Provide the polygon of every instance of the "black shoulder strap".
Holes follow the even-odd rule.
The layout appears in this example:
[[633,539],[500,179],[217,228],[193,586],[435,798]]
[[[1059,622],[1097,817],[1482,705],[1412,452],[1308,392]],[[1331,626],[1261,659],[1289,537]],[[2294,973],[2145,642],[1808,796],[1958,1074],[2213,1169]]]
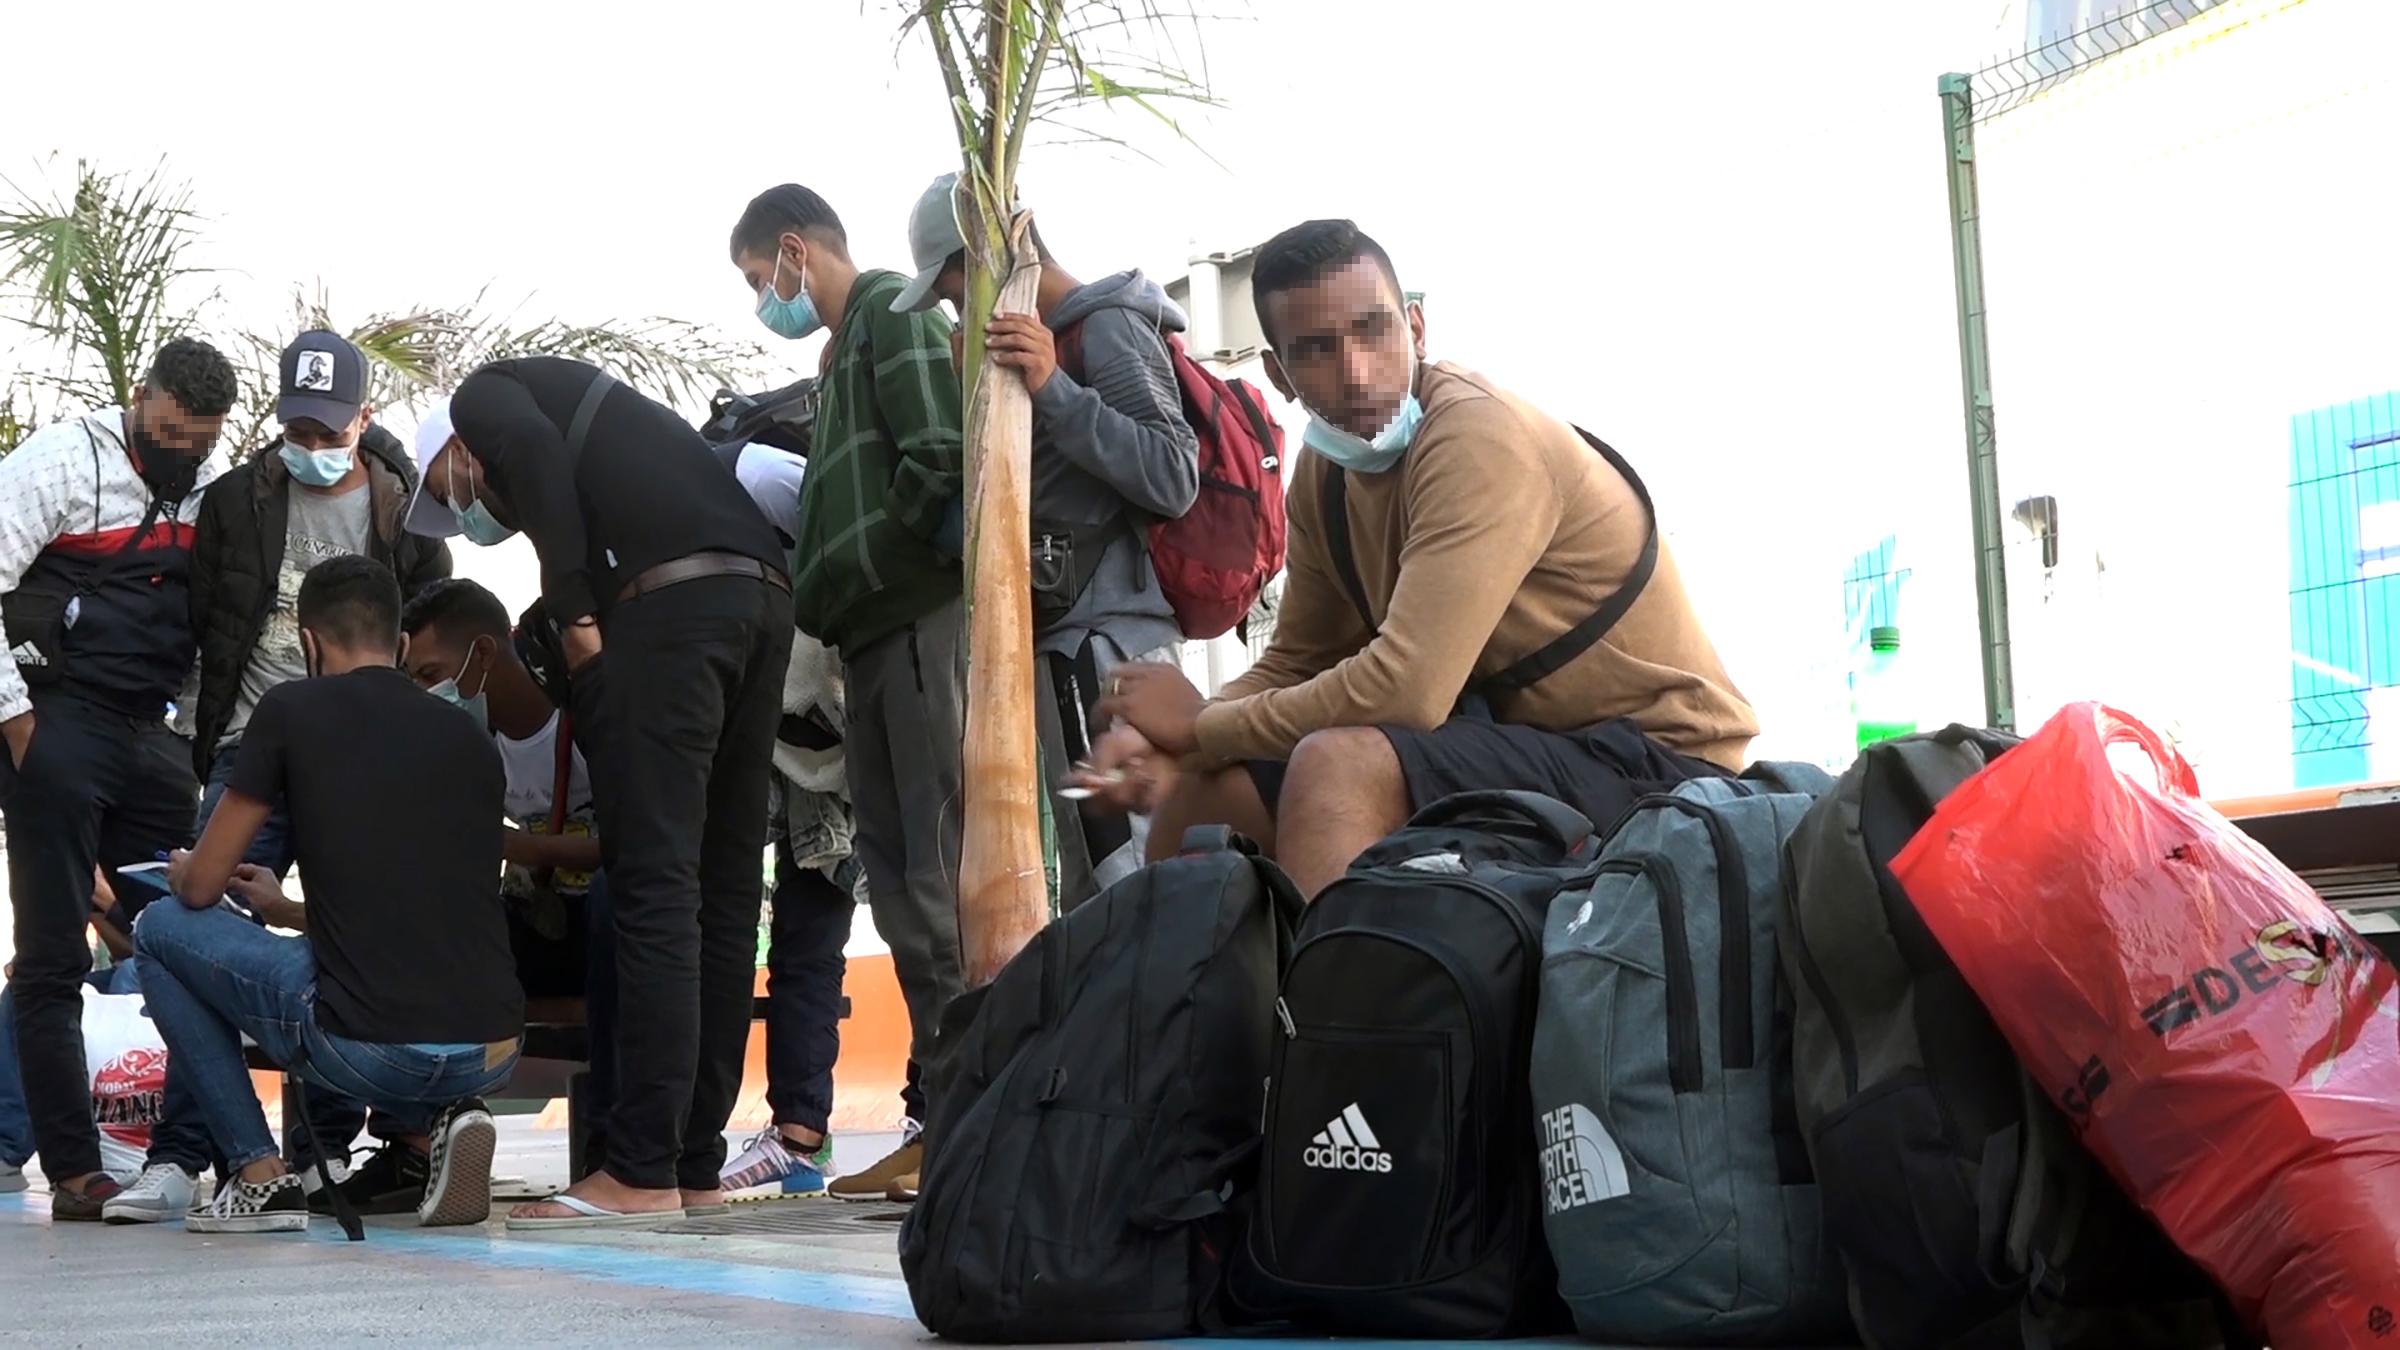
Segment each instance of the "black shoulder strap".
[[719,462],[731,473],[738,475],[738,466],[742,453],[748,442],[736,440],[711,445],[711,448]]
[[151,504],[142,513],[142,524],[134,527],[134,533],[91,572],[91,577],[84,577],[84,584],[73,591],[79,596],[98,596],[102,586],[108,586],[142,548],[143,540],[149,540],[150,527],[158,523],[158,510],[167,505],[157,497],[151,497]]
[[617,382],[604,371],[596,371],[575,412],[566,433],[566,447],[571,458],[579,459],[593,419],[609,391]]
[[1655,571],[1659,549],[1656,513],[1649,492],[1635,470],[1613,448],[1579,427],[1576,432],[1624,479],[1639,501],[1645,517],[1646,533],[1639,553],[1621,585],[1581,622],[1528,656],[1473,686],[1476,692],[1486,694],[1522,690],[1560,670],[1594,646],[1626,615],[1645,589]]
[[1372,635],[1377,629],[1353,554],[1346,504],[1346,473],[1341,467],[1329,463],[1323,488],[1325,525],[1328,548],[1340,579],[1363,623]]

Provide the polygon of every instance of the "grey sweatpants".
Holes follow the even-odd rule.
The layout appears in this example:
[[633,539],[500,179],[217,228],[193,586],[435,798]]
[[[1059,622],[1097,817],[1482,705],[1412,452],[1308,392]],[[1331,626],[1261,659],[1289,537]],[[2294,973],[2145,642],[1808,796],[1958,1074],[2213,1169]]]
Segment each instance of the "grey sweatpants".
[[875,927],[890,949],[911,1022],[912,1059],[930,1065],[942,1011],[964,988],[957,894],[963,815],[964,603],[957,600],[856,652],[846,652],[848,727],[845,738],[846,772],[856,819],[855,851],[865,869]]

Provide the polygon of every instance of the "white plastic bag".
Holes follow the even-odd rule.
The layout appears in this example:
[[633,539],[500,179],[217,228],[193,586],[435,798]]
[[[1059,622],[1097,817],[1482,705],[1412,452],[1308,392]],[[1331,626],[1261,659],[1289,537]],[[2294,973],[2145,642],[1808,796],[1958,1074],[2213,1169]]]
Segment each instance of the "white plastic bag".
[[157,1028],[143,1013],[143,998],[140,994],[106,995],[87,986],[83,991],[84,1006],[82,1020],[86,1063],[92,1075],[91,1090],[105,1171],[120,1175],[138,1174],[144,1164],[153,1128],[163,1116],[167,1050]]

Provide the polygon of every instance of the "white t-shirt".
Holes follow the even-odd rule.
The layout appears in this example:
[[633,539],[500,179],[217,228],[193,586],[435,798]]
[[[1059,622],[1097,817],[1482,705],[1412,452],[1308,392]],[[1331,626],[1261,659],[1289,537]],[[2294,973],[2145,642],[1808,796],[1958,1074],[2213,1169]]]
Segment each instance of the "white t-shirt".
[[[519,827],[538,834],[548,834],[556,782],[556,760],[561,718],[555,711],[543,727],[531,736],[517,741],[495,732],[494,740],[502,758],[506,779],[503,810]],[[588,769],[579,749],[569,746],[568,806],[561,834],[571,836],[591,836],[596,832]],[[554,874],[553,886],[561,894],[581,895],[589,888],[590,874],[561,871]],[[532,884],[529,871],[511,865],[505,887],[512,893],[522,894]]]
[[735,466],[736,477],[788,547],[797,539],[800,492],[806,469],[805,459],[773,446],[752,442],[743,446]]

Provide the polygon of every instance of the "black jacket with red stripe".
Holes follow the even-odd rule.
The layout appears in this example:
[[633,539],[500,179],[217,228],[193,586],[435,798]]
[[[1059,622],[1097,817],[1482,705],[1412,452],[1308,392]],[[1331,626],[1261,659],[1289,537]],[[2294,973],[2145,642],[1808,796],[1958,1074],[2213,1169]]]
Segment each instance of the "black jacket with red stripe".
[[[0,595],[8,598],[0,617],[6,645],[0,648],[0,721],[29,710],[33,691],[67,693],[134,716],[162,715],[192,671],[196,646],[189,616],[191,553],[201,496],[198,486],[179,503],[156,503],[123,442],[123,410],[111,408],[45,427],[0,460]],[[223,466],[213,458],[202,467],[199,483],[205,486]]]

